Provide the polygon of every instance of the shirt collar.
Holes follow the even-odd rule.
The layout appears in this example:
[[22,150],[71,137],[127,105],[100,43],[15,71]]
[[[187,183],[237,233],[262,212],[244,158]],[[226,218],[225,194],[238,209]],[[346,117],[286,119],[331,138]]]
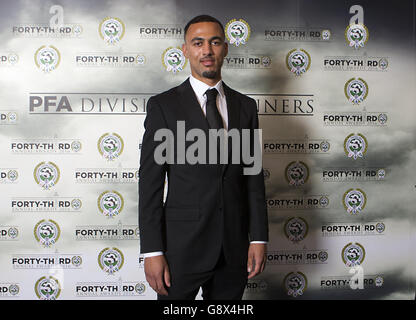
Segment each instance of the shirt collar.
[[196,95],[201,98],[206,98],[204,95],[207,90],[212,88],[216,88],[222,98],[225,96],[223,87],[223,83],[221,79],[214,85],[216,86],[210,86],[203,82],[190,75],[189,79],[192,87]]

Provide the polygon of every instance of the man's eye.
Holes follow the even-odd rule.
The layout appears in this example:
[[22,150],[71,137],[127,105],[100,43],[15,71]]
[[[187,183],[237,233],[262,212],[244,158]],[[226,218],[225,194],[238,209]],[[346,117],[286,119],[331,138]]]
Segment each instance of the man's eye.
[[195,42],[194,45],[197,46],[201,46],[202,44],[202,42]]

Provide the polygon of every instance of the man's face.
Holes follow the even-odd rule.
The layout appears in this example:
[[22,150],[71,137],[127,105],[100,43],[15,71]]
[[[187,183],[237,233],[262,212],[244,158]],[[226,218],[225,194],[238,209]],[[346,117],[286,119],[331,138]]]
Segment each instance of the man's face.
[[228,52],[228,45],[225,41],[223,31],[217,22],[200,22],[191,25],[187,31],[185,42],[182,47],[185,57],[188,58],[190,64],[192,75],[196,78],[204,82],[215,82],[221,79],[221,69],[224,58]]

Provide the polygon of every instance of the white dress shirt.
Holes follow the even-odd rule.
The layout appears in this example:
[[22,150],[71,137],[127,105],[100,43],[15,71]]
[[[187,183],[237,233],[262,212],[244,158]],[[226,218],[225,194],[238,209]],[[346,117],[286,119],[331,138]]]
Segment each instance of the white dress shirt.
[[207,98],[205,92],[210,89],[216,88],[218,92],[216,103],[218,110],[221,116],[223,121],[223,125],[224,129],[228,130],[228,116],[226,98],[224,92],[222,80],[218,81],[215,86],[210,86],[203,82],[195,78],[191,74],[189,80],[204,114],[206,116],[206,106]]
[[[207,98],[205,92],[209,89],[215,88],[218,92],[217,99],[217,107],[220,114],[222,118],[223,122],[224,129],[228,130],[228,113],[226,99],[224,92],[222,80],[218,81],[214,86],[210,86],[203,82],[197,79],[190,75],[189,80],[192,88],[203,111],[204,115],[206,115],[206,106]],[[159,251],[155,252],[143,253],[144,258],[161,255],[163,255],[163,251]],[[268,242],[262,241],[252,241],[249,243],[261,243],[265,244]]]

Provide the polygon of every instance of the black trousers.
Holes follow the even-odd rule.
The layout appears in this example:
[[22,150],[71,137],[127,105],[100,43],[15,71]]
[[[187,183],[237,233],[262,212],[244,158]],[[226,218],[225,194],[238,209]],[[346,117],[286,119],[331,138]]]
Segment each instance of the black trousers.
[[171,272],[171,287],[167,288],[168,296],[158,295],[158,300],[194,300],[201,287],[203,300],[241,300],[247,283],[247,278],[248,274],[245,266],[239,267],[231,266],[226,263],[223,252],[221,252],[218,262],[213,270],[201,273],[194,274],[190,273],[186,273],[186,270]]

